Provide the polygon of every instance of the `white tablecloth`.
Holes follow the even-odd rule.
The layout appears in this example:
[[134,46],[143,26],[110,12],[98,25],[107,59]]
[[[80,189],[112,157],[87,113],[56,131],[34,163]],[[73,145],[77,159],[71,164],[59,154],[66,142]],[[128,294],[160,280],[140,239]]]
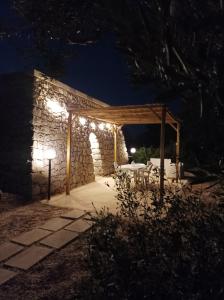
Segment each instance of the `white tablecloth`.
[[146,168],[146,165],[141,163],[137,163],[133,164],[128,164],[122,165],[121,164],[120,169],[125,170],[136,171],[140,170],[138,169]]

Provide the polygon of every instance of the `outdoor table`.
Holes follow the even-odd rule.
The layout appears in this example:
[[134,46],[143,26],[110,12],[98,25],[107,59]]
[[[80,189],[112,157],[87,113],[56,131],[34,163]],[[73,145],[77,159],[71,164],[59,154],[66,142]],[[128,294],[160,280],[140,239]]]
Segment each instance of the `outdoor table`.
[[129,164],[121,165],[119,166],[120,170],[128,171],[132,171],[134,173],[134,177],[135,183],[137,183],[137,179],[138,171],[142,169],[146,168],[146,165],[142,163],[133,163]]
[[145,168],[146,166],[145,164],[141,163],[135,163],[133,164],[134,163],[130,164],[120,165],[120,169],[124,170],[137,171],[140,169]]

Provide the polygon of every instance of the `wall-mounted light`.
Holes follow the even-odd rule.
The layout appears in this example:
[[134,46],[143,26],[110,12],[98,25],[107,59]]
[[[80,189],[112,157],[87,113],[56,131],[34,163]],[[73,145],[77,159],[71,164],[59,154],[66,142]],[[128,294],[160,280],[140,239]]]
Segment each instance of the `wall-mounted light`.
[[100,123],[99,125],[99,129],[102,130],[104,130],[105,124],[104,123]]
[[46,97],[46,106],[50,113],[51,112],[52,114],[59,115],[64,114],[67,118],[68,114],[68,113],[65,107],[64,107],[56,100],[52,99],[48,97]]
[[51,194],[51,160],[55,158],[56,156],[56,151],[53,149],[47,149],[45,152],[45,158],[48,159],[49,163],[48,174],[48,200],[50,200]]
[[79,117],[79,120],[80,124],[84,126],[86,123],[86,119],[83,117]]
[[93,130],[97,129],[96,128],[96,126],[94,122],[90,122],[92,123],[90,125]]
[[109,131],[112,127],[110,123],[106,123],[106,127]]
[[136,154],[136,148],[132,147],[130,150],[130,153],[134,154],[135,152]]

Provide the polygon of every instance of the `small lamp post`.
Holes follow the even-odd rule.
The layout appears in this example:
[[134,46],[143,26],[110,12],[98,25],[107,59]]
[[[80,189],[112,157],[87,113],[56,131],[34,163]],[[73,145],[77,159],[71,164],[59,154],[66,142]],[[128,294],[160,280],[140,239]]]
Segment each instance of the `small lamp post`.
[[133,147],[131,148],[130,149],[129,162],[131,162],[133,157],[133,154],[136,153],[136,148]]
[[49,161],[48,176],[48,200],[50,200],[51,194],[51,160],[55,158],[56,157],[56,153],[54,149],[48,149],[45,154],[45,156],[48,160]]
[[130,150],[131,155],[132,154],[136,153],[136,148],[132,147]]

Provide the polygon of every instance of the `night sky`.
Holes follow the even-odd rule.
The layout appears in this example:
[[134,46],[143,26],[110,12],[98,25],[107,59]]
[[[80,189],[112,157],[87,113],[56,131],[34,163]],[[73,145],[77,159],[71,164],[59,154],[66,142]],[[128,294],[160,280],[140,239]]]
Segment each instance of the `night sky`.
[[[110,36],[106,36],[96,44],[88,46],[80,46],[76,48],[77,55],[72,59],[68,60],[66,64],[65,75],[59,79],[74,88],[108,103],[112,105],[133,104],[143,104],[152,102],[154,97],[150,88],[144,87],[135,87],[131,84],[126,63],[122,54],[116,49],[114,39]],[[0,41],[0,54],[1,58],[0,67],[0,73],[5,73],[30,69],[36,68],[43,72],[44,70],[39,67],[39,61],[37,57],[31,55],[27,56],[24,51],[29,45],[27,41],[22,38],[14,38]],[[19,21],[15,19],[13,11],[10,11],[9,0],[0,0],[0,17],[3,23],[10,20],[13,24]]]
[[[134,86],[131,82],[127,65],[124,57],[115,46],[115,41],[113,37],[108,35],[94,45],[76,47],[75,51],[76,53],[75,57],[67,61],[64,76],[58,79],[76,89],[105,102],[112,105],[144,104],[153,102],[155,96],[151,88],[146,86]],[[19,37],[12,37],[14,38],[0,40],[0,73],[4,73],[27,70],[35,68],[45,73],[44,68],[40,67],[40,58],[32,54],[29,49],[32,44],[29,40]],[[144,139],[145,126],[132,126],[125,126],[125,133],[127,136],[128,147],[132,145],[138,146],[134,141],[138,140],[140,147],[143,143]],[[0,17],[3,24],[10,21],[12,25],[21,22],[10,8],[10,1],[6,0],[0,0]],[[135,138],[141,136],[143,137],[138,139]]]

